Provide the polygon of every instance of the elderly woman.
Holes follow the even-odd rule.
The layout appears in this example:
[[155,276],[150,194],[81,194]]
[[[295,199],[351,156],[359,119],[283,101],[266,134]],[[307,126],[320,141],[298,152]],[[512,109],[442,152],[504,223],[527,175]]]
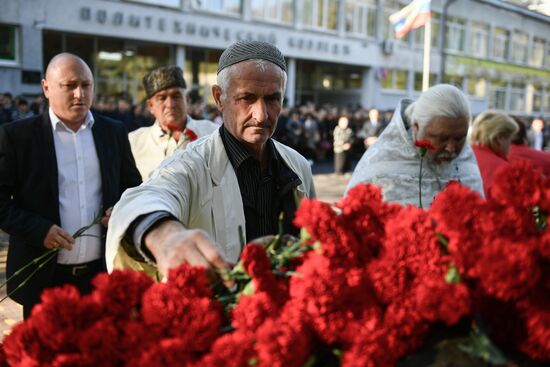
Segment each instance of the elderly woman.
[[493,183],[495,171],[499,168],[508,164],[507,156],[514,136],[518,130],[518,126],[514,120],[506,114],[492,111],[488,111],[481,114],[475,119],[472,127],[471,140],[472,147],[476,156],[481,174],[485,194],[488,198]]
[[[482,182],[475,158],[470,146],[465,142],[471,116],[467,99],[461,91],[452,85],[442,84],[430,88],[422,93],[417,101],[406,99],[400,101],[391,121],[374,145],[367,150],[358,164],[348,186],[348,190],[359,183],[370,183],[381,187],[385,201],[407,204],[419,205],[421,201],[424,206],[428,206],[436,195],[443,189],[448,181],[456,180],[482,194]],[[414,143],[420,140],[427,141],[433,147],[423,158]],[[422,188],[419,188],[420,174],[422,178]],[[422,173],[419,169],[423,159]],[[418,200],[421,194],[422,200]]]

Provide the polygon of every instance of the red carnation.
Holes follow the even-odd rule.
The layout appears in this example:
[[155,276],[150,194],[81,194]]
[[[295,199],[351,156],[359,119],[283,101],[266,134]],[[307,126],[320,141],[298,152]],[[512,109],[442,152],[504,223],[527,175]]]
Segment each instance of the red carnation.
[[252,277],[254,286],[256,292],[268,292],[272,298],[279,298],[282,296],[281,291],[277,284],[277,280],[271,269],[271,262],[263,246],[255,243],[250,243],[245,246],[241,255],[241,259],[243,267],[247,273]]
[[117,330],[115,320],[111,318],[105,318],[99,320],[93,325],[79,334],[79,340],[78,344],[82,355],[86,356],[93,362],[89,365],[115,366],[124,363],[124,348],[120,348],[119,341],[124,338],[125,330]]
[[143,322],[160,336],[171,337],[177,337],[185,339],[188,351],[206,351],[214,340],[218,337],[222,321],[221,306],[216,302],[204,297],[186,297],[178,290],[163,283],[156,283],[147,290],[143,297],[142,314]]
[[351,236],[359,240],[360,244],[357,255],[355,260],[362,265],[372,257],[377,255],[383,239],[385,235],[385,224],[388,219],[396,215],[403,208],[397,204],[387,203],[383,202],[381,190],[378,186],[364,184],[360,184],[351,189],[346,197],[340,200],[337,205],[342,211],[338,219],[344,229],[350,232]]
[[[534,290],[529,298],[519,302],[519,306],[525,329],[525,334],[523,338],[518,339],[519,349],[533,358],[542,361],[548,361],[550,358],[550,310],[548,306],[550,303],[550,293],[548,288],[550,284],[541,284]],[[548,275],[548,269],[544,272]]]
[[416,140],[415,142],[415,146],[422,149],[429,150],[427,151],[435,150],[435,148],[432,143],[428,140]]
[[357,255],[364,250],[368,251],[368,247],[361,247],[359,243],[359,238],[353,233],[346,229],[346,218],[338,215],[329,204],[323,202],[315,199],[303,199],[298,209],[294,220],[294,224],[299,227],[304,227],[311,236],[312,242],[316,241],[320,242],[323,254],[334,262],[338,262],[346,266],[354,266],[362,257]]
[[169,277],[168,275],[169,282],[166,284],[170,287],[173,287],[177,289],[187,297],[211,297],[212,295],[209,278],[205,268],[201,267],[193,266],[187,264],[183,264],[178,267],[169,271]]
[[178,366],[183,367],[192,365],[193,358],[192,354],[190,354],[186,340],[179,338],[164,338],[151,345],[142,353],[137,365],[139,367],[162,366],[172,367],[173,366]]
[[289,313],[283,313],[283,316],[277,320],[269,319],[261,325],[257,333],[257,339],[255,348],[258,352],[259,361],[261,366],[286,367],[299,367],[305,364],[310,354],[311,346],[311,337],[305,330],[302,317],[294,320],[284,318]]
[[427,278],[416,288],[416,294],[417,310],[423,317],[432,322],[441,321],[448,325],[452,325],[456,323],[470,311],[470,295],[468,289],[463,283],[453,284],[447,284],[443,278]]
[[195,141],[198,137],[196,133],[191,130],[187,128],[183,131],[183,135],[185,136],[185,140],[190,142]]
[[389,344],[387,331],[382,328],[378,328],[374,330],[370,330],[363,328],[358,334],[351,347],[344,351],[341,364],[342,367],[392,367],[396,365],[398,358],[394,351]]
[[543,177],[541,171],[537,170],[532,163],[524,160],[519,160],[499,168],[495,173],[494,178],[495,183],[491,190],[491,199],[493,199],[501,205],[519,208],[529,209],[540,204],[543,197]]
[[348,323],[356,318],[357,314],[361,312],[372,303],[373,298],[366,283],[367,278],[362,269],[339,266],[331,258],[310,252],[304,262],[296,271],[299,275],[291,278],[290,287],[291,302],[295,302],[295,307],[302,311],[305,317],[309,319],[312,327],[322,340],[330,344],[341,339]]
[[531,246],[519,243],[515,243],[503,238],[494,238],[483,246],[480,252],[480,256],[478,260],[477,269],[482,287],[490,294],[497,298],[505,301],[512,300],[517,300],[531,290],[537,283],[541,274],[539,265]]
[[241,259],[243,267],[247,274],[254,278],[259,278],[265,276],[270,273],[272,275],[270,268],[271,264],[266,252],[263,246],[259,244],[254,243],[250,243],[246,246],[245,246],[241,255]]
[[52,365],[52,361],[60,354],[73,353],[77,348],[78,336],[86,329],[100,318],[100,306],[93,302],[90,297],[81,297],[77,289],[69,284],[62,287],[45,290],[41,297],[42,303],[35,306],[29,319],[15,327],[10,335],[5,338],[4,344],[5,352],[10,362],[15,365],[34,365],[30,362],[35,361],[37,365]]
[[110,274],[101,274],[95,277],[92,283],[95,288],[92,294],[94,301],[103,308],[104,313],[112,316],[117,320],[130,318],[132,310],[135,310],[141,302],[141,298],[143,294],[153,283],[152,279],[143,273],[129,270],[123,271],[117,270]]
[[253,365],[252,361],[257,361],[257,356],[255,351],[253,345],[255,339],[253,334],[249,332],[241,332],[237,331],[232,333],[223,335],[214,342],[209,353],[202,358],[196,365],[199,366],[224,367],[240,367]]
[[270,295],[264,292],[257,292],[251,296],[241,296],[238,303],[232,311],[231,313],[232,319],[232,325],[235,329],[255,331],[267,318],[275,316],[279,311],[279,305]]
[[177,143],[182,135],[182,132],[179,125],[173,123],[169,123],[167,126],[169,139],[170,138],[174,138],[174,139]]

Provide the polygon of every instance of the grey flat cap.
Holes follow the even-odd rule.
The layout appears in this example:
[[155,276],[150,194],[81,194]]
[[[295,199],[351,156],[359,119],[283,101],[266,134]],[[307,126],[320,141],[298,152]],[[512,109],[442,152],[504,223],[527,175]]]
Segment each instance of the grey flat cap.
[[158,92],[168,88],[175,87],[186,88],[186,83],[183,76],[183,72],[181,68],[176,66],[167,66],[163,67],[160,67],[149,72],[143,77],[143,83],[146,93],[148,99]]
[[286,72],[286,63],[283,55],[277,47],[269,43],[260,41],[252,41],[244,40],[242,41],[238,41],[229,46],[222,54],[220,57],[218,65],[217,73],[226,68],[237,63],[247,60],[258,59],[269,61],[278,66],[284,71]]

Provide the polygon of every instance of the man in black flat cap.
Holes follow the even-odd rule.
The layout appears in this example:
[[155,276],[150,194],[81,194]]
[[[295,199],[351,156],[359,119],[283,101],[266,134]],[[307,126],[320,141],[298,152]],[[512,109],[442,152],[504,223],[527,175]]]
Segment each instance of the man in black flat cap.
[[191,130],[198,138],[213,132],[219,126],[207,120],[194,120],[187,113],[186,85],[181,68],[174,66],[164,66],[151,71],[144,76],[143,83],[147,97],[147,107],[155,118],[155,122],[152,126],[144,127],[130,133],[129,138],[132,152],[143,181],[147,180],[150,174],[165,158],[173,153],[176,148],[180,147],[184,148],[190,139],[180,139],[181,134],[169,131],[174,128],[178,131]]
[[282,53],[274,46],[268,43],[255,41],[238,41],[225,50],[219,60],[217,83],[212,89],[217,106],[223,117],[223,124],[217,132],[188,145],[185,150],[178,150],[162,164],[149,181],[138,188],[127,191],[113,211],[107,238],[107,262],[109,268],[129,268],[167,275],[168,270],[184,263],[218,269],[225,269],[239,258],[242,236],[247,241],[269,234],[276,234],[279,215],[283,212],[285,232],[298,233],[291,223],[300,198],[315,196],[310,166],[305,158],[290,148],[271,139],[282,105],[286,84],[286,64]]

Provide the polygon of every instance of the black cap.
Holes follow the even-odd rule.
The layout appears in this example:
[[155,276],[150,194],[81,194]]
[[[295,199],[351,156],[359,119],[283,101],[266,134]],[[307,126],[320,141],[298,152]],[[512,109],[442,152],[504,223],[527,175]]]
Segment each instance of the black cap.
[[242,41],[237,41],[227,48],[221,55],[219,60],[217,73],[230,66],[246,60],[259,59],[268,61],[280,67],[284,71],[286,72],[286,63],[283,55],[277,47],[269,43],[260,41],[252,41],[244,40]]

